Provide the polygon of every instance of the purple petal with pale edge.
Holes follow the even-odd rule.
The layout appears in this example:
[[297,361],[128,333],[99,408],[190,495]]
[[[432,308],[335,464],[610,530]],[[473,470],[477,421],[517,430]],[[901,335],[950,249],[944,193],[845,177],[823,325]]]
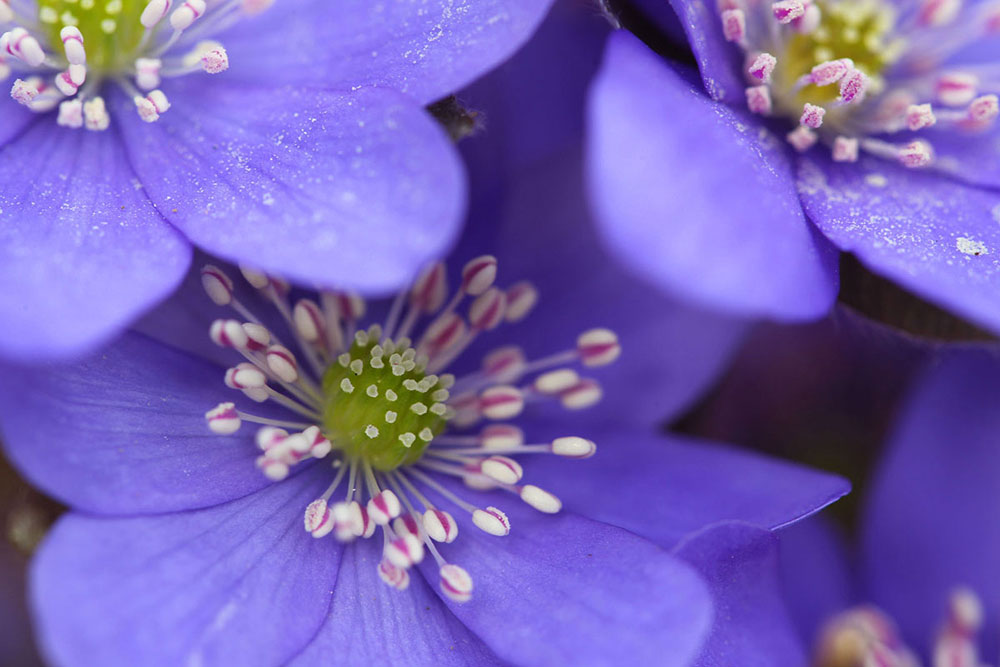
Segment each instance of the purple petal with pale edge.
[[810,515],[848,493],[851,485],[838,476],[733,447],[660,435],[623,426],[624,415],[619,423],[602,426],[589,422],[567,434],[565,424],[534,422],[524,428],[534,442],[569,434],[590,438],[597,444],[597,453],[587,460],[569,460],[555,456],[540,456],[523,461],[526,482],[536,484],[559,496],[570,510],[627,529],[670,549],[684,536],[711,523],[730,520],[750,522],[774,530]]
[[[512,525],[511,534],[501,538],[489,536],[462,519],[458,539],[441,551],[448,560],[467,569],[474,582],[473,598],[464,604],[448,603],[454,614],[504,661],[522,665],[581,664],[630,664],[687,665],[698,650],[711,622],[711,605],[704,585],[691,569],[660,548],[624,530],[567,513],[545,515],[531,509],[509,496],[498,498]],[[437,581],[436,565],[428,557],[420,567],[429,581]]]
[[846,545],[837,527],[824,516],[820,515],[781,530],[779,534],[782,586],[791,615],[802,641],[808,646],[814,645],[823,622],[857,602],[852,564],[848,560]]
[[707,582],[712,593],[715,616],[713,628],[695,664],[701,667],[728,667],[732,665],[743,667],[793,667],[807,664],[804,648],[800,642],[782,598],[778,575],[778,538],[768,531],[745,523],[724,523],[706,529],[685,540],[676,550],[676,554],[693,566]]
[[1000,459],[996,433],[1000,432],[1000,364],[992,350],[953,350],[925,374],[905,408],[877,474],[866,509],[862,541],[864,582],[871,601],[883,607],[899,624],[903,634],[915,649],[927,648],[945,614],[947,594],[956,586],[969,586],[982,598],[985,612],[982,654],[987,661],[997,654],[1000,617],[1000,580],[997,576],[997,564],[1000,560],[1000,486],[997,482]]
[[253,462],[258,452],[248,432],[232,436],[217,436],[206,427],[204,412],[229,399],[259,415],[263,408],[223,385],[223,370],[161,345],[137,334],[127,334],[105,351],[77,364],[27,370],[6,366],[0,374],[0,423],[10,458],[33,483],[74,508],[105,514],[155,513],[202,507],[241,497],[268,484]]
[[183,277],[190,260],[190,247],[155,211],[140,188],[114,133],[73,132],[57,127],[49,116],[25,130],[17,139],[0,148],[0,282],[0,318],[4,331],[0,341],[0,356],[26,361],[77,356],[108,340],[142,312],[167,295]]
[[61,519],[47,537],[33,565],[31,594],[41,647],[53,663],[61,665],[279,665],[299,651],[318,631],[327,613],[338,572],[340,547],[332,540],[317,541],[302,529],[304,507],[320,493],[330,472],[317,470],[232,502],[207,509],[153,517],[123,518],[95,518],[73,513]]
[[840,165],[824,160],[802,159],[798,179],[801,198],[810,217],[830,240],[843,250],[854,253],[870,269],[950,311],[994,330],[1000,330],[1000,239],[1000,198],[996,194],[962,185],[934,174],[909,170],[879,160],[865,159],[856,164]]
[[725,40],[719,15],[716,10],[714,0],[669,0],[686,34],[697,61],[705,89],[713,99],[737,105],[745,104],[744,90],[746,86],[741,72],[742,56],[740,49],[735,45]]
[[219,37],[230,53],[231,68],[224,76],[248,82],[273,81],[280,84],[321,85],[345,91],[375,85],[401,90],[424,105],[455,92],[511,56],[528,39],[544,17],[553,0],[392,0],[386,3],[369,0],[341,0],[333,10],[327,0],[310,0],[277,4],[257,19],[248,20]]
[[454,147],[434,120],[408,98],[391,91],[368,89],[342,94],[298,87],[278,89],[220,84],[208,87],[184,78],[164,88],[173,98],[173,107],[156,125],[143,124],[123,99],[116,117],[122,126],[131,159],[149,195],[163,215],[203,248],[232,261],[239,261],[305,283],[381,292],[400,287],[426,262],[443,254],[458,230],[465,199],[464,176]]
[[340,665],[484,665],[501,663],[479,639],[467,629],[437,597],[417,570],[411,570],[409,587],[401,592],[388,587],[376,573],[381,557],[382,540],[377,538],[353,543],[344,550],[330,611],[317,635],[291,664],[296,667],[328,664],[333,660]]
[[736,314],[788,320],[814,319],[829,310],[837,290],[835,254],[803,218],[784,146],[753,119],[707,99],[629,33],[619,32],[610,37],[603,67],[591,91],[589,114],[588,174],[593,204],[604,235],[622,260],[655,283],[677,295]]

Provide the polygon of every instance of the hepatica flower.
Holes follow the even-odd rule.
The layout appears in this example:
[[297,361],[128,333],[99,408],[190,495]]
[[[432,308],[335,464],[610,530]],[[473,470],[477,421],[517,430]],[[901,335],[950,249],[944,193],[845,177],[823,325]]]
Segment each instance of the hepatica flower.
[[[396,289],[452,241],[465,205],[464,177],[452,143],[423,107],[455,91],[511,54],[544,16],[549,3],[514,0],[349,2],[244,0],[3,0],[0,4],[0,80],[8,93],[0,96],[0,265],[0,314],[7,328],[0,354],[21,359],[71,356],[106,341],[175,287],[188,270],[192,243],[231,260],[248,262],[297,280],[384,292]],[[74,327],[52,326],[60,318],[73,319]]]
[[995,194],[1000,163],[995,122],[998,112],[996,72],[999,16],[996,4],[926,1],[901,3],[861,0],[764,2],[679,0],[673,3],[701,69],[705,92],[693,88],[686,70],[666,64],[628,34],[613,34],[591,96],[591,180],[595,205],[614,245],[670,290],[736,312],[790,319],[812,318],[826,311],[837,288],[832,247],[814,233],[809,220],[839,249],[856,253],[866,265],[920,295],[988,326],[1000,326],[1000,313],[990,297],[997,288]]

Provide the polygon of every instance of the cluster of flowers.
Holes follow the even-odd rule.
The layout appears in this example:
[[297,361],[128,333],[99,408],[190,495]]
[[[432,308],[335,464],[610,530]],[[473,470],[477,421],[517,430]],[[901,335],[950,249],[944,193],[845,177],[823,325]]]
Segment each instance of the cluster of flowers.
[[[32,557],[27,583],[34,645],[49,665],[596,664],[976,667],[1000,659],[998,425],[1000,304],[1000,4],[987,0],[0,0],[0,162],[0,436],[6,457],[29,482],[67,507]],[[790,402],[768,413],[759,397],[730,390],[750,367],[754,394],[768,395],[806,375],[831,388],[836,367],[875,381],[840,402],[821,389],[822,405],[846,425],[869,393],[893,394],[876,419],[882,426],[858,465],[806,465],[842,460],[854,434],[814,428],[774,457],[751,434],[746,413],[780,431]],[[839,305],[839,260],[848,254],[934,315],[977,330],[977,344],[918,340]],[[855,350],[832,360],[781,350],[785,364],[769,364],[759,345],[779,331],[810,339],[818,328]],[[28,642],[0,628],[0,652]],[[833,503],[863,484],[860,503]],[[2,613],[24,614],[16,599]]]

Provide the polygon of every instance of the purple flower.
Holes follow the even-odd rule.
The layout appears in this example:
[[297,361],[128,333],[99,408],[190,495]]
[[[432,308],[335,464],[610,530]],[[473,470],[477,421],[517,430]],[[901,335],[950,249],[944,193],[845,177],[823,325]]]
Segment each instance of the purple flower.
[[18,359],[68,356],[102,343],[175,288],[189,267],[192,243],[221,256],[304,281],[378,291],[398,290],[424,262],[442,253],[455,234],[465,206],[464,177],[452,144],[422,107],[454,91],[510,55],[533,30],[549,6],[545,0],[338,2],[315,0],[208,0],[101,3],[89,9],[68,0],[1,0],[0,5],[0,79],[12,79],[11,95],[0,99],[0,317],[6,326],[0,354]]
[[989,328],[1000,328],[1000,310],[994,297],[1000,284],[1000,239],[994,194],[1000,162],[996,148],[995,6],[988,3],[914,2],[830,3],[792,0],[774,3],[716,2],[643,0],[643,7],[669,28],[671,7],[677,12],[701,70],[702,87],[683,66],[668,64],[627,32],[612,34],[589,100],[589,176],[591,196],[605,235],[618,254],[669,292],[734,313],[789,321],[814,318],[827,311],[837,292],[836,250],[854,253],[866,266],[925,298]]

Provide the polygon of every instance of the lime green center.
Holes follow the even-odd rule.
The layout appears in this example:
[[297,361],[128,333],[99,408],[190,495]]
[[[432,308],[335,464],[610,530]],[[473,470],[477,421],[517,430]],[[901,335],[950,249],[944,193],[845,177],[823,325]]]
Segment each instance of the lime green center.
[[[878,0],[843,0],[839,2],[817,2],[822,18],[819,27],[809,34],[796,34],[789,39],[784,54],[777,54],[780,69],[776,74],[778,90],[792,90],[801,76],[809,73],[814,66],[832,60],[850,58],[856,68],[868,75],[870,89],[877,90],[881,85],[881,75],[885,68],[897,59],[903,47],[903,41],[893,38],[892,33],[896,18],[895,13],[889,3]],[[836,100],[839,94],[838,85],[821,87],[809,85],[801,89],[793,100],[789,100],[790,106],[800,110],[805,102],[824,106]]]
[[361,341],[356,339],[349,351],[328,368],[323,377],[324,406],[323,415],[324,432],[334,445],[342,449],[347,457],[365,460],[376,470],[389,471],[418,461],[432,439],[445,428],[447,392],[436,375],[425,375],[422,364],[416,363],[414,350],[398,351],[390,340],[384,348],[363,336]]
[[76,26],[83,36],[87,55],[88,68],[99,73],[119,71],[131,67],[144,31],[139,19],[146,4],[145,0],[39,0],[38,7],[39,19],[54,50],[61,51],[60,31],[65,26]]

